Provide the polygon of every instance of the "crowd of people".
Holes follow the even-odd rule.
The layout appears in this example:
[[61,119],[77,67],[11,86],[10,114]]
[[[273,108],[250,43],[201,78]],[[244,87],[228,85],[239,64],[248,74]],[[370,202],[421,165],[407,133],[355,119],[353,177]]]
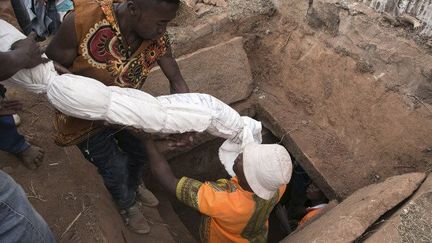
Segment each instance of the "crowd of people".
[[[76,146],[87,160],[96,167],[126,224],[130,230],[138,234],[147,234],[152,229],[138,206],[138,202],[149,207],[158,207],[158,200],[143,182],[144,170],[148,166],[160,184],[180,201],[200,212],[204,218],[201,224],[200,236],[202,242],[266,242],[268,233],[268,219],[273,209],[281,199],[291,178],[292,162],[288,152],[282,145],[252,143],[246,144],[230,169],[236,174],[232,178],[203,182],[188,177],[176,178],[165,158],[159,151],[150,134],[131,129],[120,129],[105,122],[79,119],[57,111],[54,118],[55,143],[61,146]],[[107,86],[117,86],[123,88],[141,89],[151,68],[158,64],[170,83],[171,93],[189,93],[189,88],[172,53],[169,38],[166,31],[168,23],[175,18],[181,4],[181,0],[84,0],[64,1],[12,0],[22,31],[29,36],[16,42],[7,50],[0,51],[0,80],[7,80],[23,69],[30,69],[52,60],[59,74],[70,73],[95,79]],[[56,242],[47,224],[29,203],[23,190],[9,175],[0,170],[0,242]],[[17,131],[16,127],[19,122],[16,114],[22,107],[21,102],[6,99],[6,91],[2,87],[0,109],[0,149],[15,155],[30,169],[36,169],[42,164],[44,153],[42,149],[29,143]],[[325,198],[311,185],[307,189],[313,203],[308,215],[325,206]],[[46,50],[41,50],[37,42],[50,34],[54,34]],[[66,9],[52,12],[57,4]],[[39,13],[31,18],[29,12]],[[40,10],[40,3],[46,10]]]

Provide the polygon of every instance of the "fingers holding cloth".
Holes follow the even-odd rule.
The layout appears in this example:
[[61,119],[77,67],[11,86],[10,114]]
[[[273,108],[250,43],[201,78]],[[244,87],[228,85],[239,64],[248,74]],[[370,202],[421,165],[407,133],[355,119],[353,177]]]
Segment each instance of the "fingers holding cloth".
[[27,38],[19,40],[13,43],[11,47],[11,50],[16,52],[17,56],[23,61],[23,68],[29,69],[43,63],[46,63],[50,60],[43,56],[45,49],[43,46],[42,48],[40,43],[36,41],[37,36],[35,32],[31,32],[27,37]]

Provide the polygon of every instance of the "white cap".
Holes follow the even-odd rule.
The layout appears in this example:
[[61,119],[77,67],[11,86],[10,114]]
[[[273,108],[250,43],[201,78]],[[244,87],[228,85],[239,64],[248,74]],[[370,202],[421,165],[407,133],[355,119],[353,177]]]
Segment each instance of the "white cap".
[[292,170],[292,164],[290,156],[287,150],[283,146],[275,144],[260,144],[253,143],[246,145],[243,154],[243,168],[246,179],[249,185],[255,194],[261,198],[268,200],[272,198],[282,185],[288,184],[291,178]]

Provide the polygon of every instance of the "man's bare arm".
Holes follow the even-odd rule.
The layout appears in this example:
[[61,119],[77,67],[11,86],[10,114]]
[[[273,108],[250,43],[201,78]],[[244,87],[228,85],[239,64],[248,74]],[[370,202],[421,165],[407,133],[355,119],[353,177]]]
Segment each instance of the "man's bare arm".
[[153,174],[160,182],[165,189],[170,193],[174,195],[176,194],[176,188],[179,180],[175,177],[167,161],[164,157],[158,150],[154,142],[150,139],[141,139],[146,149],[150,163],[151,170]]
[[0,55],[0,80],[5,80],[13,76],[15,73],[24,68],[25,65],[23,60],[20,60],[16,54],[15,55],[13,50],[8,52],[1,52]]
[[41,57],[42,53],[39,46],[35,40],[36,34],[32,32],[26,39],[19,40],[13,44],[11,50],[7,52],[0,52],[0,81],[5,80],[13,76],[17,72],[22,69],[32,68],[38,65],[47,61],[47,60]]
[[176,93],[188,93],[189,89],[183,77],[182,76],[178,65],[172,54],[171,48],[169,48],[166,54],[158,60],[158,63],[166,77],[167,77],[170,83],[170,90],[171,94]]
[[70,68],[78,54],[78,43],[76,35],[75,24],[75,13],[72,12],[66,16],[58,31],[49,45],[46,51],[46,55],[52,60],[58,63],[67,68]]

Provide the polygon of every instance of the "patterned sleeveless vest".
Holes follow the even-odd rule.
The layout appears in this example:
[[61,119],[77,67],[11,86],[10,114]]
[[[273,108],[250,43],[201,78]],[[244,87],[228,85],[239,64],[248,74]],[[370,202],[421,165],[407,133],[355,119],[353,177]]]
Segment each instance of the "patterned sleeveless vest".
[[[72,73],[96,79],[108,86],[116,86],[141,89],[143,84],[146,79],[149,72],[159,58],[164,55],[169,47],[169,40],[167,34],[155,41],[144,41],[138,49],[133,53],[129,50],[123,40],[116,17],[114,13],[112,0],[74,0],[75,8],[75,21],[76,37],[79,43],[78,51],[78,55],[74,61],[71,70]],[[55,142],[61,146],[67,146],[77,144],[103,129],[102,121],[88,121],[70,117],[57,111],[55,117],[54,126],[56,131],[55,138]]]

